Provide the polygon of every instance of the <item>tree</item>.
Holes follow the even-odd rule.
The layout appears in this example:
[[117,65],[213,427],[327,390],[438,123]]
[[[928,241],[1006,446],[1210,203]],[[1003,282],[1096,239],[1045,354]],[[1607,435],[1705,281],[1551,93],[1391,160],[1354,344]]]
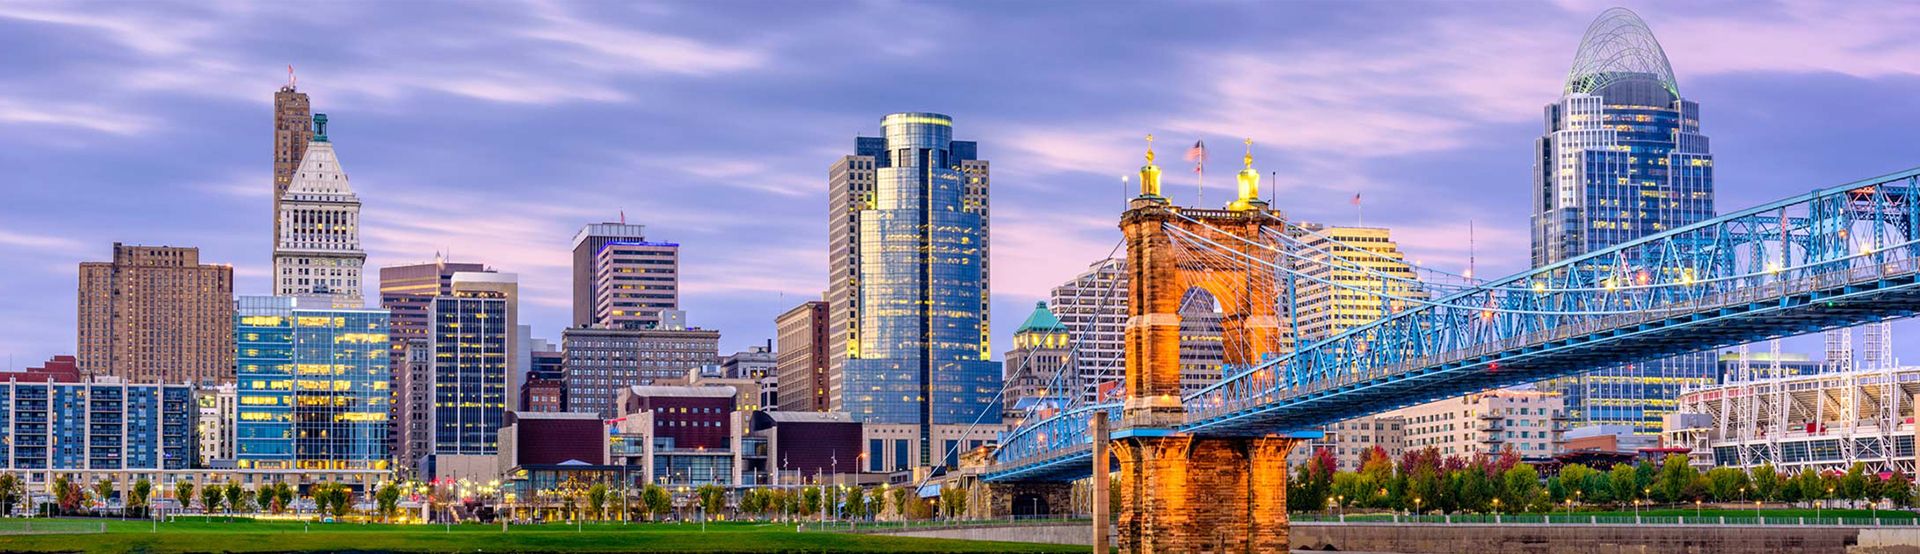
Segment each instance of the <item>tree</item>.
[[588,518],[595,520],[603,519],[608,497],[608,489],[604,483],[595,483],[586,490],[586,509]]
[[191,481],[181,480],[173,489],[174,498],[180,505],[183,510],[191,507],[194,496],[195,485]]
[[275,514],[283,513],[290,505],[294,497],[294,492],[291,486],[284,482],[275,482],[260,489],[258,496],[258,502],[261,508]]
[[1824,500],[1827,496],[1827,490],[1823,485],[1822,480],[1818,474],[1809,468],[1804,470],[1793,479],[1793,488],[1798,499],[1806,501]]
[[967,508],[967,497],[965,489],[957,486],[944,486],[939,494],[943,513],[946,518],[955,518],[965,515]]
[[1912,480],[1903,472],[1896,470],[1886,479],[1879,483],[1878,497],[1891,500],[1896,507],[1904,507],[1912,505],[1914,496]]
[[884,484],[879,488],[866,495],[866,513],[873,519],[878,520],[885,506],[888,487]]
[[0,473],[0,517],[11,515],[15,506],[20,502],[22,484],[17,477],[9,473]]
[[1705,475],[1709,497],[1716,501],[1725,502],[1741,500],[1745,490],[1749,488],[1747,473],[1730,467],[1716,467],[1709,470]]
[[224,487],[216,484],[211,484],[200,489],[200,498],[202,505],[204,514],[210,515],[217,511],[221,505],[224,495]]
[[855,486],[849,489],[846,495],[845,503],[847,507],[846,514],[850,519],[865,519],[867,512],[867,502],[864,488]]
[[1319,448],[1313,452],[1307,463],[1297,466],[1293,478],[1288,481],[1287,503],[1291,511],[1312,511],[1325,509],[1329,506],[1328,500],[1331,496],[1332,483],[1336,465],[1330,448]]
[[816,486],[810,486],[803,489],[800,496],[798,510],[801,516],[811,516],[819,511],[823,497],[821,489]]
[[379,513],[384,520],[391,522],[398,511],[398,504],[401,494],[401,486],[397,483],[390,482],[381,487],[376,493],[375,498]]
[[1840,493],[1843,498],[1856,501],[1868,499],[1868,494],[1870,482],[1866,472],[1866,465],[1862,462],[1855,462],[1840,479]]
[[1770,461],[1750,470],[1749,479],[1752,485],[1755,499],[1771,501],[1775,499],[1782,487],[1782,478]]
[[1532,466],[1523,463],[1512,466],[1501,474],[1500,506],[1509,511],[1516,512],[1528,511],[1541,503],[1541,486],[1538,473]]
[[224,498],[229,516],[229,521],[231,521],[231,515],[237,511],[241,511],[245,508],[242,504],[244,494],[244,490],[239,483],[229,480],[224,487]]
[[727,507],[727,489],[716,484],[706,484],[696,489],[696,496],[706,517],[712,517],[716,514],[723,514]]
[[649,484],[642,491],[641,499],[646,508],[649,519],[655,520],[672,509],[672,498],[666,489],[656,484]]
[[115,491],[114,483],[112,479],[103,475],[95,484],[93,490],[93,495],[95,500],[100,503],[102,507],[109,503]]
[[1698,472],[1688,462],[1686,457],[1679,455],[1668,455],[1662,463],[1654,490],[1662,502],[1680,502],[1689,499],[1689,490],[1698,476]]
[[910,487],[903,486],[892,490],[892,499],[894,503],[896,511],[904,521],[906,519],[911,519],[908,506],[911,496]]
[[142,477],[133,484],[127,503],[127,509],[134,510],[143,518],[146,514],[148,502],[152,492],[152,483],[146,478]]

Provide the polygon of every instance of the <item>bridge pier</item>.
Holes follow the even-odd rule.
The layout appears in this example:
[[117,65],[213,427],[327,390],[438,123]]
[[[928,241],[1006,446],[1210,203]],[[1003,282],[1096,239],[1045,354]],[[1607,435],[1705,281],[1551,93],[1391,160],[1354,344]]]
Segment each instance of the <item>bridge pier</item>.
[[1129,554],[1188,553],[1203,554],[1245,554],[1286,552],[1289,544],[1286,504],[1286,456],[1302,440],[1291,438],[1213,438],[1173,435],[1120,438],[1113,443],[1122,468],[1119,490],[1122,508],[1118,521],[1118,545],[1121,552]]

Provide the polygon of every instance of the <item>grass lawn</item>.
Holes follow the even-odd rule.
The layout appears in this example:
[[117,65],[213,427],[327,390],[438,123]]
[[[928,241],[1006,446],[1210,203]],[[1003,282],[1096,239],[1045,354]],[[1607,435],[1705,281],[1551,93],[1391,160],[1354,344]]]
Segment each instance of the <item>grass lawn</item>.
[[[697,524],[588,524],[582,532],[563,524],[517,526],[503,534],[497,525],[454,525],[450,533],[445,526],[429,525],[304,524],[297,522],[216,521],[185,521],[161,524],[156,534],[150,522],[108,520],[106,533],[42,535],[0,535],[0,551],[15,552],[285,552],[322,551],[400,552],[568,552],[819,553],[859,552],[990,553],[1088,552],[1089,548],[1057,545],[905,538],[812,531],[797,533],[792,524],[711,523],[704,533]],[[21,529],[23,520],[0,520],[0,531]],[[97,523],[88,519],[77,528],[94,529]],[[35,520],[35,525],[73,525]]]

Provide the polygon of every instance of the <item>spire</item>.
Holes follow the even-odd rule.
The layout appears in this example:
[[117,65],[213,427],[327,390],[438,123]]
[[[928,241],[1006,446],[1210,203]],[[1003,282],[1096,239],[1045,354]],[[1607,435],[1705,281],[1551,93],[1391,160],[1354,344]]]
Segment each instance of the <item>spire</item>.
[[1246,138],[1244,142],[1246,146],[1246,152],[1243,158],[1244,169],[1237,175],[1238,187],[1238,198],[1227,207],[1231,210],[1244,211],[1266,206],[1266,202],[1259,197],[1259,190],[1260,178],[1253,166],[1253,159],[1251,148],[1253,142],[1251,138]]
[[1147,146],[1145,154],[1145,163],[1140,170],[1140,181],[1141,189],[1140,196],[1145,197],[1160,197],[1160,169],[1154,164],[1155,156],[1152,146],[1154,138],[1152,134],[1147,134],[1146,138]]

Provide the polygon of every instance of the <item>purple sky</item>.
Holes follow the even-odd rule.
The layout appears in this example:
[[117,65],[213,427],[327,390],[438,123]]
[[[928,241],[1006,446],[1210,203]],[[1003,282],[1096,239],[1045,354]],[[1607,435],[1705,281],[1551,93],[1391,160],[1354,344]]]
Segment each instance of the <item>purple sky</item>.
[[[825,287],[826,168],[891,111],[936,111],[956,117],[956,138],[977,140],[993,167],[996,351],[1038,298],[1111,250],[1123,176],[1138,167],[1142,135],[1153,132],[1170,155],[1197,138],[1217,146],[1209,202],[1228,198],[1241,136],[1254,137],[1258,168],[1279,173],[1279,206],[1297,218],[1351,224],[1353,193],[1364,194],[1366,223],[1388,226],[1413,257],[1438,268],[1464,268],[1469,220],[1477,227],[1479,274],[1505,274],[1526,265],[1530,150],[1588,22],[1611,4],[1580,2],[1052,2],[685,2],[681,3],[415,2],[0,3],[0,303],[0,350],[19,368],[74,349],[76,263],[109,258],[111,242],[200,246],[205,261],[234,264],[240,294],[266,294],[270,261],[271,99],[291,63],[329,129],[361,200],[370,267],[431,259],[438,250],[522,275],[523,316],[538,336],[556,339],[569,307],[567,241],[582,223],[617,218],[650,225],[651,238],[683,244],[683,303],[693,324],[720,329],[729,352],[771,337],[773,316]],[[1665,46],[1685,96],[1699,102],[1713,144],[1721,211],[1918,165],[1913,131],[1920,123],[1920,3],[1641,2],[1633,4]],[[1191,173],[1169,168],[1169,189],[1180,202],[1194,200]]]

